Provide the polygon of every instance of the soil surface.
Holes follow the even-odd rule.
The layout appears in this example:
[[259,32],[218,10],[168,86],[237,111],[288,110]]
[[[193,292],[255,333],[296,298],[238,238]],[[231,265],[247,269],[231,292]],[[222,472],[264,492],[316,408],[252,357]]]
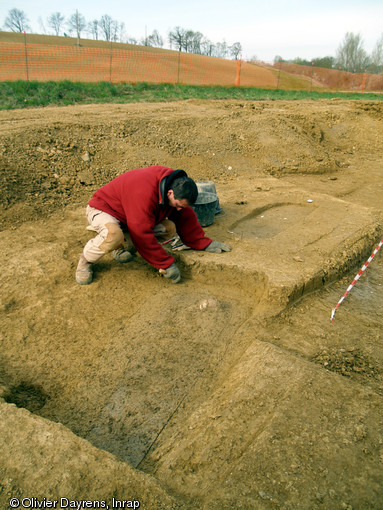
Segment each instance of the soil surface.
[[[383,381],[383,264],[380,250],[330,322],[331,311],[382,238],[383,227],[383,102],[356,101],[237,102],[192,100],[178,103],[84,106],[0,112],[1,273],[0,436],[0,506],[7,509],[11,497],[58,501],[103,501],[113,509],[113,499],[140,502],[141,508],[266,509],[360,509],[381,508],[383,463],[382,405]],[[93,233],[86,230],[85,205],[96,189],[124,171],[155,164],[184,169],[197,181],[213,181],[223,210],[205,230],[209,237],[230,244],[233,251],[222,254],[188,251],[173,252],[184,278],[174,286],[138,256],[125,266],[106,255],[97,265],[93,284],[78,286],[73,276],[82,248]]]

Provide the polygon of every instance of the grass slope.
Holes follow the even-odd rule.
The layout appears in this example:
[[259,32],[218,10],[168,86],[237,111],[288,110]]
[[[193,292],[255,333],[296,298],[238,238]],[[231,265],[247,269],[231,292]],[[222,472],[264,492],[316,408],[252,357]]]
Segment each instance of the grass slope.
[[253,101],[268,100],[282,100],[323,99],[336,98],[362,100],[383,100],[379,94],[340,93],[322,92],[302,90],[291,91],[235,87],[222,87],[192,86],[172,84],[156,84],[140,83],[136,84],[103,82],[99,83],[61,82],[37,82],[17,81],[0,83],[0,109],[4,110],[48,106],[58,106],[82,104],[152,102],[165,102],[192,99],[204,99],[249,100]]

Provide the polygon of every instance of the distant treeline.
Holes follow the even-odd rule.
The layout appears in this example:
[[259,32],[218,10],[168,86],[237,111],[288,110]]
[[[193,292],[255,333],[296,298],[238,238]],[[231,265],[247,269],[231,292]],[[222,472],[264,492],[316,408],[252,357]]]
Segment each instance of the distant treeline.
[[282,61],[299,65],[312,66],[334,69],[338,68],[342,70],[354,73],[359,73],[368,72],[374,74],[383,74],[383,32],[370,55],[365,51],[362,38],[360,34],[355,34],[351,32],[347,32],[343,41],[338,48],[336,53],[336,57],[329,56],[316,58],[309,60],[303,59],[299,57],[291,60],[284,60],[281,56],[277,55],[274,59],[274,63]]
[[[47,35],[65,36],[69,35],[80,39],[84,34],[93,39],[163,48],[164,40],[157,30],[138,40],[128,35],[125,29],[125,24],[106,14],[99,19],[87,20],[78,10],[67,19],[59,12],[52,13],[46,20],[39,19],[40,27],[42,34]],[[223,58],[231,58],[238,59],[242,51],[241,42],[235,42],[229,46],[225,41],[214,43],[208,39],[201,33],[177,26],[168,32],[168,41],[170,48],[185,52]],[[4,30],[15,32],[30,32],[29,18],[24,11],[17,9],[11,9],[4,22]]]

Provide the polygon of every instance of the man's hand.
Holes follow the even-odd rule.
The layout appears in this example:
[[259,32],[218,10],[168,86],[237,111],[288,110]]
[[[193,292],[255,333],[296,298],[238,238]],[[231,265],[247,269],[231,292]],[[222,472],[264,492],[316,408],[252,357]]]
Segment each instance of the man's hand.
[[231,251],[231,247],[223,243],[215,241],[212,241],[204,250],[204,251],[214,253],[228,252]]
[[167,270],[161,269],[158,271],[166,278],[170,278],[172,281],[172,283],[178,283],[181,279],[180,271],[175,263],[173,263],[173,264],[166,269]]

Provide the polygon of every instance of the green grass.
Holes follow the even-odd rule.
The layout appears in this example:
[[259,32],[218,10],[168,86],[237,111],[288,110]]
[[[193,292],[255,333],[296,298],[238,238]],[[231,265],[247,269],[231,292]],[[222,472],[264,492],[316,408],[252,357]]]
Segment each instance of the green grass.
[[307,91],[303,90],[278,90],[236,87],[204,86],[176,85],[178,84],[118,83],[101,82],[97,83],[83,83],[66,81],[58,82],[39,82],[17,81],[18,82],[0,82],[0,109],[4,110],[25,108],[82,104],[117,103],[150,102],[166,102],[190,99],[214,99],[263,101],[264,100],[292,100],[313,99],[311,100],[337,98],[359,100],[383,100],[383,95],[371,93],[352,93]]

